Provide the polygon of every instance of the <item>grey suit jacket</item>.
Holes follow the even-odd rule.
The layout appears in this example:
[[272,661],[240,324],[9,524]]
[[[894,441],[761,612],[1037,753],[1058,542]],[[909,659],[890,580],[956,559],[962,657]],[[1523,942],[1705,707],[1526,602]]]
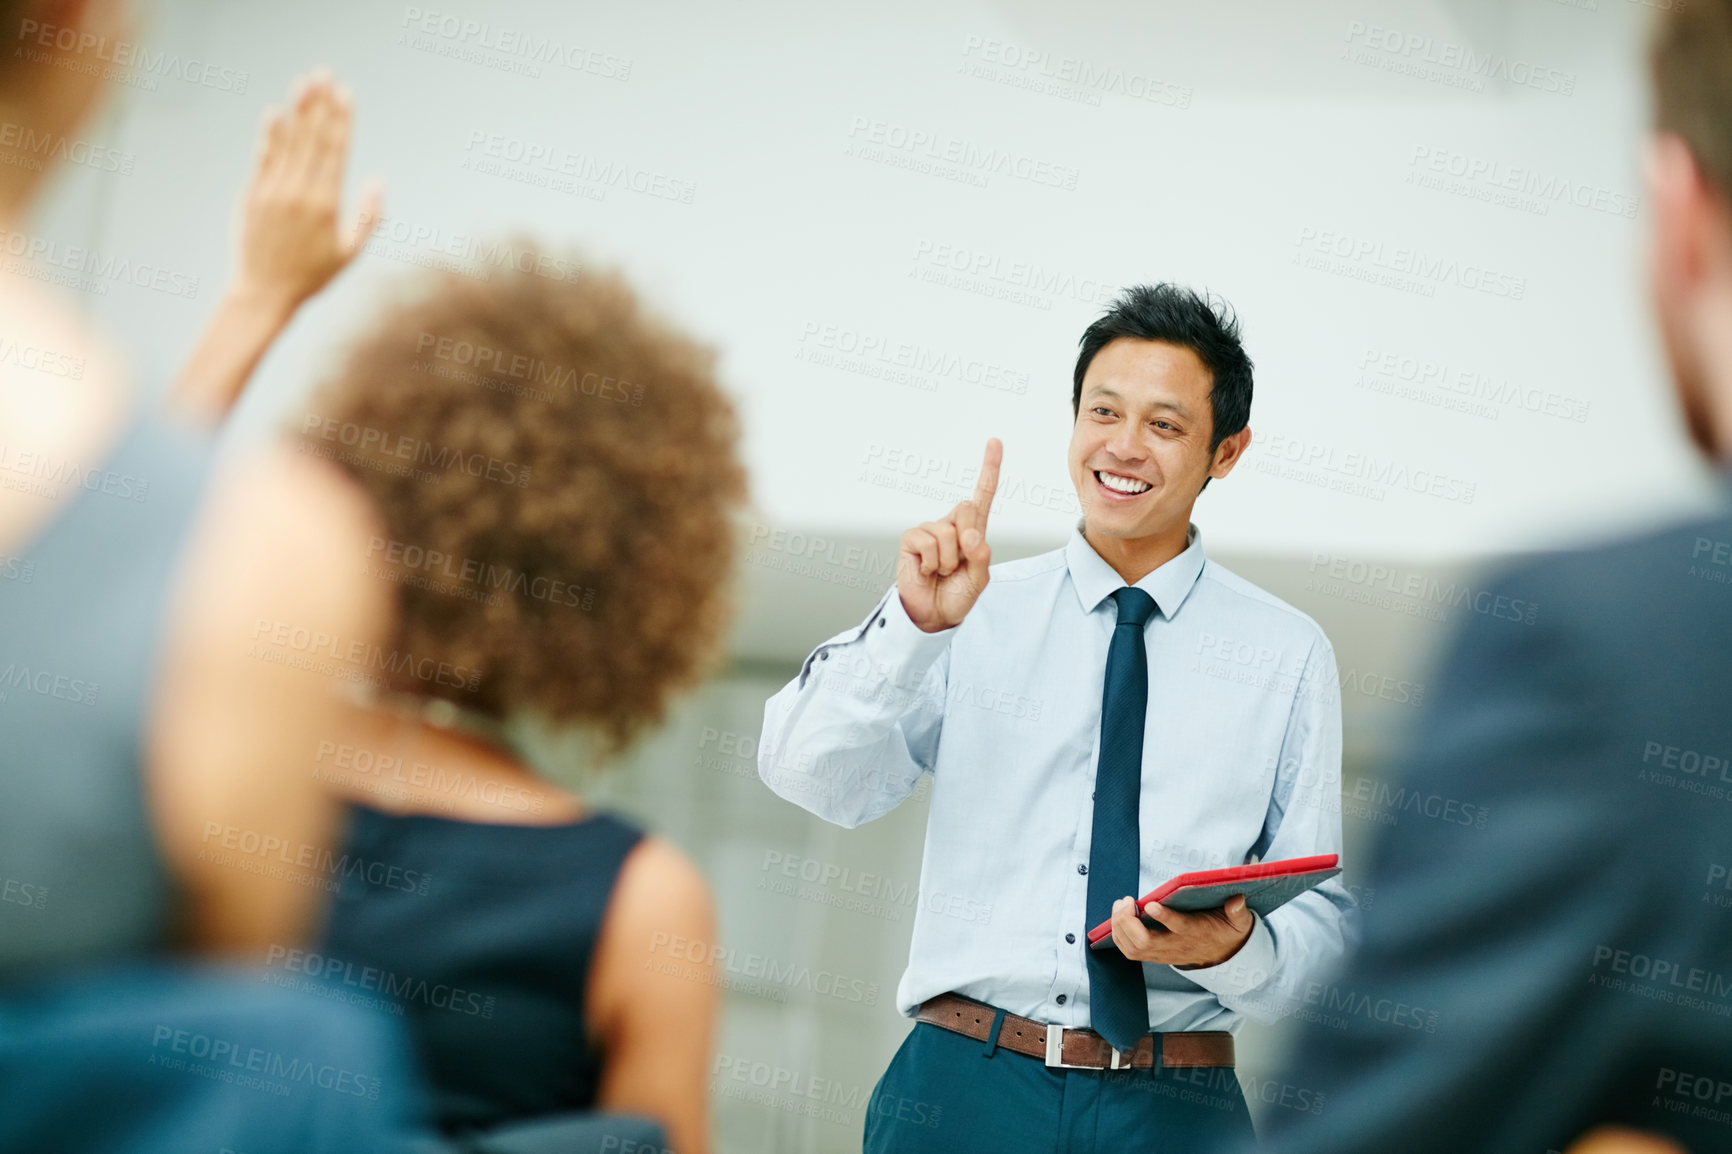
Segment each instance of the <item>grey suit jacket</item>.
[[1483,829],[1444,820],[1404,820],[1381,835],[1370,861],[1362,947],[1330,985],[1314,992],[1284,1083],[1309,1089],[1306,1109],[1271,1108],[1264,1145],[1285,1154],[1500,1152],[1546,1154],[1600,1121],[1670,1132],[1695,1152],[1732,1150],[1732,503],[1726,513],[1617,544],[1539,558],[1511,568],[1494,581],[1495,590],[1538,605],[1533,624],[1476,614],[1453,644],[1395,783],[1410,794],[1485,809]]

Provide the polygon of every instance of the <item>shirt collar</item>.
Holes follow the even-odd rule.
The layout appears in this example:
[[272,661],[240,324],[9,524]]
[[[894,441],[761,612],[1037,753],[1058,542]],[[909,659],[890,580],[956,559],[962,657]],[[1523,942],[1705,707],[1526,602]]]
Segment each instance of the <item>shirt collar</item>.
[[[1186,549],[1145,576],[1135,584],[1153,598],[1162,616],[1170,621],[1196,583],[1205,561],[1199,528],[1192,522],[1188,527]],[[1125,584],[1124,580],[1095,550],[1082,534],[1083,520],[1078,518],[1065,549],[1066,560],[1073,587],[1085,614],[1093,612],[1106,599]]]

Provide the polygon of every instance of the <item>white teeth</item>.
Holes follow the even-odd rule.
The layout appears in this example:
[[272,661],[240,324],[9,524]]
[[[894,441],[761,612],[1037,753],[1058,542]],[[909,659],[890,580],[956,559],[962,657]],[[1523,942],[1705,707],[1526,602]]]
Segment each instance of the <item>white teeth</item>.
[[1138,494],[1147,490],[1152,487],[1149,483],[1134,479],[1121,477],[1101,471],[1097,471],[1096,475],[1103,485],[1115,491],[1131,495]]

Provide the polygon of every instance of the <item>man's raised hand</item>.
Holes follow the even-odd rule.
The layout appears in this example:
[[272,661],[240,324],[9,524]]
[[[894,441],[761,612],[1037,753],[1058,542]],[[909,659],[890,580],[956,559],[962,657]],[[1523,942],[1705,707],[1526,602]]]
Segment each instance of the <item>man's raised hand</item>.
[[996,492],[1003,452],[1002,443],[994,437],[987,442],[985,455],[973,497],[960,503],[943,518],[920,525],[905,532],[901,538],[898,568],[898,592],[909,619],[925,632],[936,632],[960,624],[988,583],[991,551],[985,537],[989,512]]

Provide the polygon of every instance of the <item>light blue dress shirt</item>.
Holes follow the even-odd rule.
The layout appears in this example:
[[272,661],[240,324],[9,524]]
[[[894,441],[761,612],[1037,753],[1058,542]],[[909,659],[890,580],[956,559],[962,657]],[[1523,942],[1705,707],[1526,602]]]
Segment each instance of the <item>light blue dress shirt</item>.
[[[908,797],[923,772],[934,776],[909,965],[897,989],[897,1007],[909,1016],[927,999],[950,990],[1034,1019],[1071,1028],[1089,1025],[1085,903],[1106,659],[1117,613],[1109,594],[1126,584],[1084,538],[1079,522],[1063,549],[991,567],[989,584],[961,625],[929,635],[910,622],[893,585],[866,621],[818,646],[796,677],[766,703],[758,772],[772,791],[849,829],[884,814]],[[1340,851],[1340,696],[1333,648],[1314,620],[1206,558],[1194,524],[1184,551],[1137,582],[1159,606],[1145,628],[1149,680],[1140,810],[1140,896],[1180,872]],[[1234,956],[1219,965],[1187,970],[1145,962],[1151,1030],[1235,1029],[1245,1016],[1271,1022],[1291,1010],[1355,937],[1351,899],[1337,877],[1262,918]]]

